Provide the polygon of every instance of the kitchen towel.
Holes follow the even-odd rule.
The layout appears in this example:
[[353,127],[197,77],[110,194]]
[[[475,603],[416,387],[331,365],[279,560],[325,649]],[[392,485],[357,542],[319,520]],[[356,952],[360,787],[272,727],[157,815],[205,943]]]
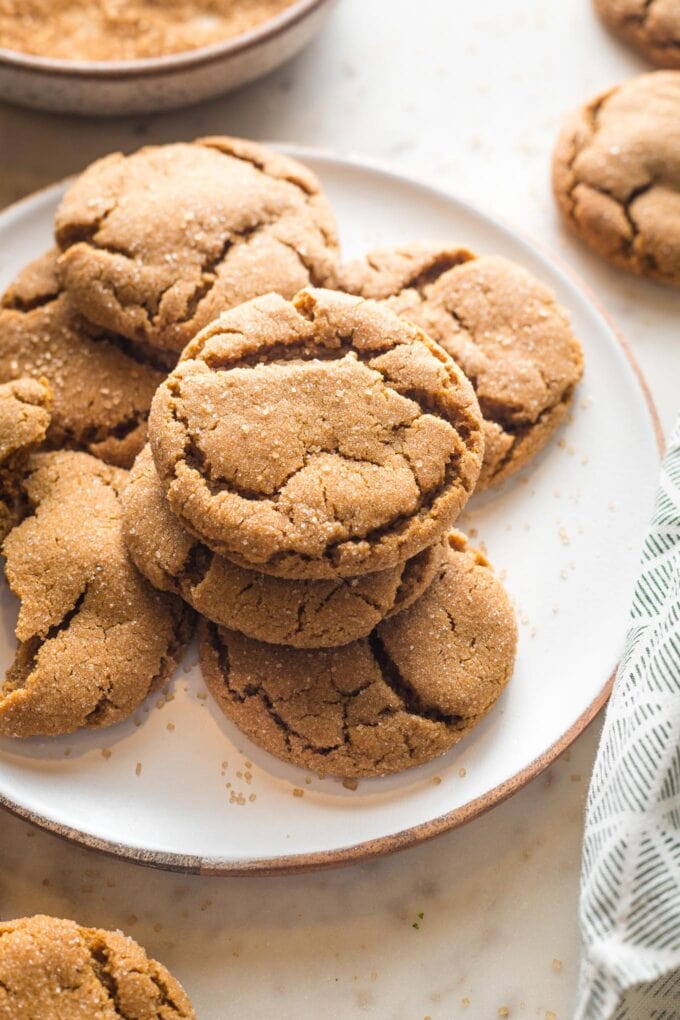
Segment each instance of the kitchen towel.
[[640,573],[634,593],[625,648],[609,704],[588,797],[582,865],[581,920],[584,949],[577,1020],[680,1020],[680,418],[671,436],[663,463],[652,523],[643,548]]

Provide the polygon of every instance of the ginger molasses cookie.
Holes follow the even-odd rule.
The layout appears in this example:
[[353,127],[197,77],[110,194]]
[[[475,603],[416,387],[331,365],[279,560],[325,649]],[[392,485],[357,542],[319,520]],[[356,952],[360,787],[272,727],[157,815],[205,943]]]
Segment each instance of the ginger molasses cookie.
[[349,776],[383,775],[419,765],[444,752],[467,734],[492,707],[512,674],[517,636],[514,615],[507,595],[485,559],[467,545],[463,536],[453,533],[446,561],[428,589],[413,606],[379,625],[367,638],[331,650],[304,650],[276,647],[255,641],[202,620],[199,638],[202,671],[207,685],[224,713],[254,742],[277,757],[326,775]]
[[20,519],[20,507],[21,477],[31,452],[43,442],[50,422],[51,392],[45,380],[19,379],[13,382],[0,385],[0,543]]
[[367,635],[381,620],[398,612],[415,602],[432,580],[445,555],[442,541],[393,568],[352,578],[295,581],[274,577],[241,567],[214,553],[190,535],[168,508],[148,445],[138,456],[123,494],[123,514],[126,543],[134,563],[155,587],[181,595],[197,611],[214,622],[258,640],[298,647],[328,647],[344,644]]
[[129,467],[146,440],[146,421],[152,396],[172,364],[163,353],[130,342],[94,326],[77,313],[57,280],[55,251],[45,254],[26,267],[0,301],[0,383],[22,376],[48,379],[53,393],[53,414],[47,437],[48,445],[56,448],[71,447],[83,449],[116,466]]
[[551,290],[518,265],[506,259],[493,256],[476,257],[465,248],[416,244],[402,248],[377,251],[340,269],[339,286],[346,291],[387,302],[392,309],[420,326],[450,354],[472,382],[484,417],[485,452],[478,491],[513,474],[543,447],[569,410],[576,384],[582,375],[582,353],[565,314]]
[[328,290],[303,290],[291,302],[271,293],[226,312],[188,345],[178,366],[155,394],[148,426],[154,458],[170,507],[186,528],[217,552],[244,566],[281,577],[332,578],[389,569],[442,538],[472,493],[479,472],[483,446],[479,409],[470,383],[444,351],[417,328],[379,304]]
[[653,63],[663,68],[680,68],[680,6],[676,0],[595,0],[595,6],[603,21],[623,39],[633,46]]
[[270,290],[291,298],[304,285],[332,285],[337,255],[337,235],[333,215],[316,177],[299,163],[256,144],[235,138],[218,137],[143,149],[127,157],[117,153],[93,163],[68,190],[56,214],[56,236],[63,253],[60,264],[65,285],[78,308],[91,321],[136,341],[180,351],[196,332],[225,309]]
[[553,186],[557,203],[566,221],[586,243],[609,262],[633,272],[680,287],[680,71],[660,71],[638,76],[599,96],[565,119],[553,156]]
[[149,957],[141,946],[121,932],[82,927],[73,921],[38,915],[31,917],[0,922],[0,1020],[121,1020],[195,1020],[195,1013],[183,988],[164,966]]
[[129,716],[149,693],[171,675],[190,633],[190,613],[179,598],[155,590],[131,563],[124,544],[119,496],[127,474],[81,452],[64,451],[33,454],[23,491],[33,514],[12,530],[4,542],[5,572],[11,589],[21,602],[16,631],[20,647],[0,689],[0,733],[7,736],[58,735],[86,727],[105,727]]

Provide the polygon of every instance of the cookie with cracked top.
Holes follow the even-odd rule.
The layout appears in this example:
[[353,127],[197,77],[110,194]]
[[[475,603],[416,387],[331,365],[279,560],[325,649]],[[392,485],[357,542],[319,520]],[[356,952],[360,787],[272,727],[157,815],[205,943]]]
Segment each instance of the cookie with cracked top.
[[680,287],[680,71],[658,71],[633,78],[594,99],[565,120],[553,153],[553,189],[560,211],[570,227],[595,251],[617,267]]
[[517,636],[514,615],[507,594],[484,557],[468,546],[463,535],[452,533],[447,558],[428,590],[408,609],[379,625],[367,638],[330,650],[301,650],[266,645],[202,620],[199,633],[200,662],[205,681],[222,710],[253,742],[281,759],[326,775],[349,777],[384,775],[420,765],[443,753],[469,733],[490,710],[509,680],[513,669]]
[[420,330],[380,304],[328,290],[302,290],[291,302],[271,293],[226,312],[188,345],[178,365],[154,396],[149,421],[149,436],[156,466],[170,507],[184,527],[209,547],[242,566],[288,578],[334,578],[390,569],[436,542],[448,530],[471,494],[479,473],[483,448],[479,407],[470,383],[445,352]]
[[18,379],[10,383],[0,384],[0,543],[19,521],[21,514],[21,479],[31,452],[43,442],[50,422],[51,392],[45,380]]
[[367,635],[380,621],[413,604],[433,579],[445,553],[441,541],[394,568],[353,578],[296,581],[273,577],[237,565],[210,550],[188,533],[169,509],[148,446],[138,456],[123,494],[124,531],[128,550],[138,569],[158,588],[181,595],[195,610],[214,622],[258,640],[297,647],[328,647],[341,645]]
[[272,290],[291,298],[304,285],[332,286],[338,249],[335,220],[316,176],[298,162],[255,143],[235,138],[215,137],[184,143],[145,147],[129,156],[115,153],[93,163],[69,189],[56,212],[56,239],[63,253],[59,264],[63,280],[76,306],[90,321],[132,339],[179,352],[197,331],[226,308]]
[[164,966],[149,957],[141,946],[122,932],[83,927],[70,920],[37,915],[13,920],[0,921],[0,1020],[117,1020],[122,1017],[144,1020],[195,1020],[195,1013],[183,988]]
[[595,8],[602,19],[614,32],[644,55],[649,60],[661,68],[680,68],[680,6],[676,0],[595,0]]
[[54,448],[80,448],[118,467],[129,467],[146,440],[146,421],[153,393],[176,360],[161,352],[130,342],[94,326],[77,313],[56,277],[56,251],[49,251],[27,266],[0,299],[0,383],[24,376],[48,379],[53,393],[52,419],[47,436],[47,445]]
[[420,326],[451,355],[473,384],[484,419],[485,452],[477,491],[503,480],[525,465],[545,444],[566,415],[582,372],[582,353],[564,310],[559,306],[552,291],[520,266],[498,256],[475,256],[468,249],[431,244],[414,244],[402,247],[377,251],[340,268],[339,285],[342,290],[386,302],[391,309]]
[[21,602],[15,633],[20,646],[0,688],[0,734],[15,737],[65,734],[84,727],[105,727],[128,717],[150,692],[158,688],[171,674],[190,635],[191,613],[180,599],[154,589],[132,564],[126,550],[122,532],[120,494],[127,474],[81,452],[64,451],[33,454],[22,489],[32,514],[10,532],[4,543],[5,571],[10,588]]

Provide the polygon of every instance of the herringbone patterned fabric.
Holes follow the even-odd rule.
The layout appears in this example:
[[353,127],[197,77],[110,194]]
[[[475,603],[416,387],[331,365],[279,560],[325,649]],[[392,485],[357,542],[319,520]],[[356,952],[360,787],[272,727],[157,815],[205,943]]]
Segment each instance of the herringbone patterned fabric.
[[588,798],[582,868],[581,924],[585,947],[577,1020],[680,1020],[680,419],[673,432],[664,461],[652,524],[643,549],[640,576],[634,594],[626,646],[607,713]]

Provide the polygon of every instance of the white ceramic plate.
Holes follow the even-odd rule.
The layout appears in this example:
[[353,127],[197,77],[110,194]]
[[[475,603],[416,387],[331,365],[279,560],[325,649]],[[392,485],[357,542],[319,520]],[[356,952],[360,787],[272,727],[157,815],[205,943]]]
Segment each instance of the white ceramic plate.
[[[556,290],[586,351],[586,377],[575,402],[573,420],[530,467],[498,490],[473,499],[460,525],[486,545],[516,604],[521,631],[515,677],[493,712],[464,743],[431,764],[395,777],[361,781],[355,791],[288,766],[254,747],[225,721],[206,694],[192,649],[173,680],[170,701],[153,699],[128,722],[111,729],[51,740],[0,741],[0,802],[22,816],[81,843],[154,865],[214,873],[264,872],[318,866],[357,859],[409,845],[476,816],[532,778],[575,738],[603,703],[620,649],[643,530],[650,511],[659,461],[655,417],[634,364],[603,315],[559,267],[511,231],[446,194],[378,169],[308,151],[288,150],[302,158],[321,176],[337,213],[346,257],[357,255],[371,247],[428,238],[463,243],[480,252],[495,252],[517,260]],[[0,284],[4,287],[24,264],[50,245],[52,217],[63,187],[55,185],[0,215]],[[5,588],[1,595],[0,667],[11,661],[16,606]]]

